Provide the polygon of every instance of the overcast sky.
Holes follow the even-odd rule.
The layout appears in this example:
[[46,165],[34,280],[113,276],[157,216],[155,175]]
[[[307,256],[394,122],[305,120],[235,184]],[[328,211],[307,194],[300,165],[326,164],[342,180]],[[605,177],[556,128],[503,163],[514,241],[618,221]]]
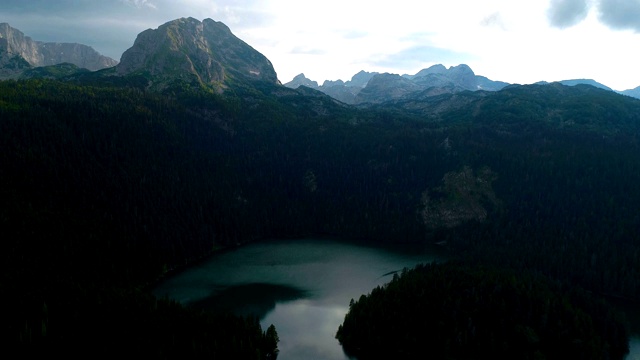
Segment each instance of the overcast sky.
[[270,59],[283,84],[301,72],[321,84],[325,80],[348,80],[360,70],[412,75],[434,63],[449,66],[468,64],[476,74],[507,82],[525,84],[542,80],[551,81],[589,77],[618,90],[640,87],[640,0],[421,0],[368,1],[352,0],[326,0],[320,1],[284,0],[1,0],[0,22],[7,22],[35,40],[83,43],[116,60],[133,44],[138,33],[181,17],[208,18],[225,23],[233,33]]

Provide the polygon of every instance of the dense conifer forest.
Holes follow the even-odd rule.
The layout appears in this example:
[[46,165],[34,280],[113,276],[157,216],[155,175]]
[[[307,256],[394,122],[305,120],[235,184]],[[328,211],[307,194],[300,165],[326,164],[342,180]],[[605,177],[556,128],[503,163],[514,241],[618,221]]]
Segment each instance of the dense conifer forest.
[[402,273],[385,286],[373,289],[371,293],[350,304],[350,309],[336,335],[346,351],[363,359],[431,357],[441,359],[476,359],[481,358],[504,359],[620,359],[627,351],[626,330],[620,322],[620,315],[585,293],[550,282],[543,277],[481,267],[467,267],[457,263],[420,266]]
[[[333,235],[371,243],[439,243],[469,266],[494,266],[525,275],[523,284],[537,285],[538,276],[560,284],[561,292],[539,285],[553,298],[571,302],[566,317],[583,316],[579,307],[564,289],[569,286],[589,291],[595,299],[606,296],[638,301],[640,294],[640,244],[637,240],[640,222],[637,206],[640,202],[640,101],[588,86],[536,85],[510,87],[492,94],[461,93],[430,100],[450,104],[448,111],[438,112],[397,103],[387,107],[353,108],[307,88],[296,91],[265,83],[237,86],[223,94],[180,86],[166,88],[163,93],[149,93],[132,78],[116,82],[87,78],[78,83],[39,79],[0,82],[0,224],[3,307],[3,339],[13,346],[61,352],[80,343],[95,350],[111,343],[131,345],[141,353],[149,350],[149,343],[167,345],[157,353],[169,358],[172,351],[245,354],[236,358],[262,358],[274,353],[277,336],[273,327],[264,331],[255,320],[195,313],[167,300],[152,299],[146,290],[159,277],[204,258],[215,250],[265,238]],[[602,339],[601,327],[595,325],[578,330],[596,332],[604,344],[619,340]],[[194,323],[199,332],[185,332],[175,323]],[[622,349],[617,342],[607,350],[614,359]],[[525,299],[529,293],[516,291],[514,296]],[[527,324],[540,339],[545,335]]]

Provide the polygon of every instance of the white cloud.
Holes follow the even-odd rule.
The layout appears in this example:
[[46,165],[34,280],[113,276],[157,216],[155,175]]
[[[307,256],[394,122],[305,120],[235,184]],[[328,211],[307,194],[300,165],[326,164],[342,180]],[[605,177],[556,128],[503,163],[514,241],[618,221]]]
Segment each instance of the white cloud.
[[158,9],[157,5],[148,0],[120,0],[127,5],[140,9],[144,8],[148,8],[156,10]]

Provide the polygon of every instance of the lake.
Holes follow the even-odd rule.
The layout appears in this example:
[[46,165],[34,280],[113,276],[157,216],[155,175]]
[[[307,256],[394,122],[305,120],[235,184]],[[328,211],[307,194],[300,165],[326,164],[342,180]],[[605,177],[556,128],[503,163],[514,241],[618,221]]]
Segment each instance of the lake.
[[444,259],[444,253],[437,248],[410,248],[392,250],[382,247],[369,247],[328,239],[303,239],[297,240],[259,242],[216,254],[209,260],[168,279],[155,289],[156,296],[167,296],[187,305],[212,309],[228,309],[240,315],[253,313],[259,316],[264,330],[271,324],[275,325],[280,338],[278,360],[307,358],[324,359],[347,359],[334,335],[347,312],[350,299],[356,299],[376,286],[390,281],[394,273],[417,264]]
[[[256,314],[260,319],[264,330],[271,324],[275,325],[280,338],[278,360],[307,359],[341,360],[348,359],[335,337],[337,329],[344,319],[350,301],[370,292],[374,287],[390,281],[395,273],[418,264],[446,260],[446,253],[437,247],[423,247],[391,248],[367,246],[327,239],[301,239],[258,242],[216,254],[206,261],[167,279],[154,290],[154,294],[159,297],[168,296],[186,305],[213,310],[228,310],[240,315]],[[631,351],[627,360],[640,360],[640,337],[634,336],[631,342]]]

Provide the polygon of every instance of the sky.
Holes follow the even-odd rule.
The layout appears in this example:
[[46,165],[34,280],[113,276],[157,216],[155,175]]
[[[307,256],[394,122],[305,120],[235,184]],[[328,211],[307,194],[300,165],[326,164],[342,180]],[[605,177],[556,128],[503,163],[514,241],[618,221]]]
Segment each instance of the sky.
[[208,18],[225,23],[235,35],[266,56],[272,63],[282,84],[301,73],[320,84],[327,80],[348,80],[359,71],[411,74],[435,64],[449,66],[468,64],[477,75],[511,83],[527,84],[536,82],[586,78],[593,79],[619,91],[640,86],[640,0],[423,0],[419,2],[414,0],[326,0],[320,1],[282,0],[3,0],[0,9],[0,23],[5,22],[37,41],[76,42],[89,45],[102,54],[119,60],[123,52],[131,47],[140,32],[182,17]]

